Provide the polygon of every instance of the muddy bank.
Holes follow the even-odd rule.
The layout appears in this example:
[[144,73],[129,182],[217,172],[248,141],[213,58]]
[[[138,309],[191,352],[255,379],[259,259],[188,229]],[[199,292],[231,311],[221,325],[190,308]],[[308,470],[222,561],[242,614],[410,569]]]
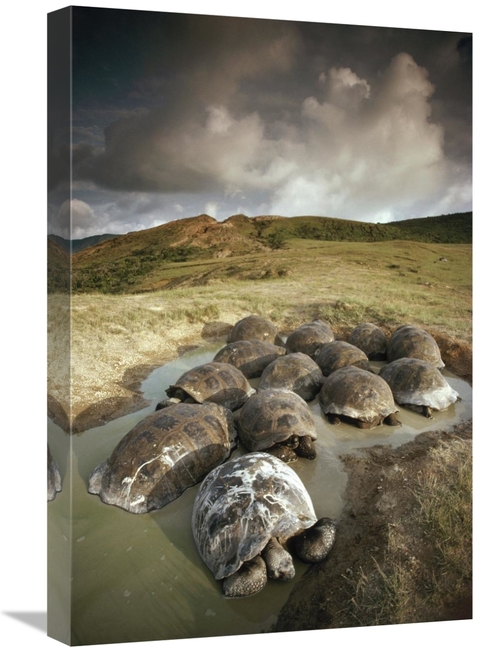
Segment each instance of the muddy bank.
[[[296,587],[279,615],[278,621],[273,631],[292,631],[347,627],[366,625],[440,621],[472,618],[472,578],[458,585],[454,577],[445,578],[450,587],[448,597],[437,610],[426,603],[426,578],[436,570],[431,541],[432,533],[421,530],[410,516],[419,508],[415,492],[415,480],[424,473],[431,462],[431,450],[441,444],[463,441],[472,446],[472,422],[466,422],[449,431],[437,431],[420,434],[415,440],[396,449],[385,446],[376,446],[342,458],[348,474],[346,505],[338,522],[338,536],[332,553],[323,563],[310,567]],[[415,604],[402,622],[395,617],[396,610],[383,611],[382,605],[389,603],[386,575],[395,562],[415,570],[415,592],[422,590],[422,596],[413,596]],[[387,555],[391,527],[398,528],[398,550],[389,559]]]

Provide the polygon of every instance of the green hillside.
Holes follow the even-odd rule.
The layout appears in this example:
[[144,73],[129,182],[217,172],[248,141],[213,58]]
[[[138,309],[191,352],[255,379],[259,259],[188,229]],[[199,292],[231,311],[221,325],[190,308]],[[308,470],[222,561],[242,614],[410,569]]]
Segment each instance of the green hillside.
[[[255,231],[259,230],[262,238],[268,237],[273,233],[282,233],[287,238],[316,239],[314,240],[371,242],[395,240],[410,240],[423,242],[460,243],[472,243],[472,213],[465,213],[414,219],[388,223],[371,223],[313,216],[301,216],[284,219],[270,219],[252,223]],[[241,219],[234,223],[242,230],[248,230],[248,226]]]
[[[173,288],[182,285],[199,285],[219,279],[233,277],[243,279],[259,278],[263,275],[286,276],[294,266],[295,257],[314,256],[311,247],[322,247],[322,252],[334,256],[340,253],[340,245],[349,243],[370,244],[408,241],[431,244],[470,244],[472,240],[472,213],[458,214],[409,220],[384,224],[376,224],[313,216],[302,216],[287,218],[276,216],[249,217],[237,215],[220,222],[206,215],[174,221],[154,228],[118,236],[76,253],[72,255],[73,289],[76,292],[134,293]],[[367,254],[360,245],[354,254],[361,259]]]

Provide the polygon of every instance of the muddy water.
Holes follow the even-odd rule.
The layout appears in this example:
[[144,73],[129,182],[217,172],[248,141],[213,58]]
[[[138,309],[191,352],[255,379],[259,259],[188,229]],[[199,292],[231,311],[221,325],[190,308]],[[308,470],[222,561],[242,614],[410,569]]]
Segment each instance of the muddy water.
[[[73,437],[71,449],[67,453],[67,438],[54,423],[49,422],[49,443],[63,475],[63,492],[49,505],[49,562],[54,573],[53,583],[60,594],[54,602],[63,605],[48,616],[58,619],[64,611],[66,575],[69,571],[73,597],[71,605],[71,641],[73,645],[254,633],[270,630],[293,587],[307,568],[296,560],[296,578],[290,583],[269,582],[262,592],[252,597],[239,600],[228,600],[221,597],[220,587],[199,557],[192,539],[190,525],[191,511],[197,487],[190,488],[178,499],[157,512],[141,515],[131,514],[117,507],[103,504],[98,497],[87,493],[87,478],[96,465],[108,457],[121,438],[138,422],[153,411],[157,402],[165,397],[165,389],[187,369],[212,360],[220,345],[209,345],[196,350],[154,371],[143,384],[144,397],[152,401],[150,407]],[[431,420],[407,410],[398,413],[403,427],[381,426],[371,431],[363,431],[348,425],[331,427],[322,416],[317,399],[310,404],[317,426],[317,461],[300,460],[292,465],[309,490],[318,516],[339,517],[343,505],[342,498],[347,479],[337,458],[340,454],[356,448],[381,444],[396,446],[409,441],[421,431],[449,427],[472,416],[472,392],[467,383],[445,371],[448,381],[459,393],[462,400]],[[58,565],[58,560],[69,537],[72,542],[71,566]],[[69,522],[63,494],[71,489],[73,501],[72,515]],[[63,625],[54,621],[48,628],[54,632]],[[244,450],[238,449],[232,456],[243,454]]]

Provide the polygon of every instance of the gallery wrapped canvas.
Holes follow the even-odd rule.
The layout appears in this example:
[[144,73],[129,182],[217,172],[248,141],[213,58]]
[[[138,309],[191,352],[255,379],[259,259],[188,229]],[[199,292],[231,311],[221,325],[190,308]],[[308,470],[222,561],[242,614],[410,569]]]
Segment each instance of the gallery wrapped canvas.
[[68,7],[48,14],[48,432],[47,465],[49,636],[72,646],[463,620],[472,618],[472,340],[471,33],[86,7]]

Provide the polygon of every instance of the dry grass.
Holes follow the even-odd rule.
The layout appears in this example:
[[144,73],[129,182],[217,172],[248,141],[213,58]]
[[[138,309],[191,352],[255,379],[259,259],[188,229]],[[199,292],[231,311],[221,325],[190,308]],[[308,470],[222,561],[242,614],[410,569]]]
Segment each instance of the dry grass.
[[431,460],[425,465],[423,473],[409,479],[409,488],[415,498],[414,509],[388,525],[387,547],[383,562],[379,563],[374,559],[370,572],[359,569],[355,578],[345,578],[353,585],[352,615],[360,625],[395,624],[431,621],[461,616],[461,606],[470,598],[472,585],[472,448],[470,440],[455,439],[450,442],[441,443],[429,453]]

